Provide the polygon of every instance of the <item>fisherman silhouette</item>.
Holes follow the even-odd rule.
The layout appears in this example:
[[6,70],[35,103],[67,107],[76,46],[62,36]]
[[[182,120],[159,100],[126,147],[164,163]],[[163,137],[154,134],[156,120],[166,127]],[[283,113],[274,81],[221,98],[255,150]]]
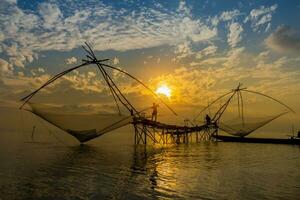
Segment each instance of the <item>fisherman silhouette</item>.
[[210,125],[211,123],[211,119],[209,115],[207,113],[205,118],[206,122],[206,125]]
[[157,119],[157,108],[159,105],[155,103],[153,103],[153,106],[151,108],[153,109],[152,116],[151,120],[154,121],[158,120]]

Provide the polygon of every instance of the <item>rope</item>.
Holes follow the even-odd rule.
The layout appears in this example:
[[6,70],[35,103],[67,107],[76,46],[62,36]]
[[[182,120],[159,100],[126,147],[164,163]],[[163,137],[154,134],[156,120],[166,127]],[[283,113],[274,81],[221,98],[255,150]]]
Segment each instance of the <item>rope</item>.
[[291,108],[282,102],[268,95],[258,92],[245,89],[241,89],[241,90],[251,93],[257,94],[263,96],[264,96],[273,100],[282,105],[292,112],[293,113],[295,114],[296,112]]

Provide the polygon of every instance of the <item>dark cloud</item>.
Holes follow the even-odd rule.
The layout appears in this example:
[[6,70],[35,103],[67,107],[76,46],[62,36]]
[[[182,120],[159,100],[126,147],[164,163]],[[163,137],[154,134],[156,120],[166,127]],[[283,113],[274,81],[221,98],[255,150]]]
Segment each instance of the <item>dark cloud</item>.
[[278,27],[275,32],[270,35],[266,40],[266,43],[268,47],[276,51],[280,52],[284,52],[299,53],[300,51],[300,32],[297,30],[296,30],[289,26],[282,25]]

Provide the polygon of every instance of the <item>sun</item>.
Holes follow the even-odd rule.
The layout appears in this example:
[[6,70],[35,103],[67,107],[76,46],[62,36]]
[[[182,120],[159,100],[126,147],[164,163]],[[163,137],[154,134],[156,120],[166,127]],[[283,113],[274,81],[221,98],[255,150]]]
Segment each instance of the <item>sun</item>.
[[163,86],[158,87],[156,91],[156,94],[161,94],[169,98],[171,97],[171,90],[168,86],[164,85],[161,85]]

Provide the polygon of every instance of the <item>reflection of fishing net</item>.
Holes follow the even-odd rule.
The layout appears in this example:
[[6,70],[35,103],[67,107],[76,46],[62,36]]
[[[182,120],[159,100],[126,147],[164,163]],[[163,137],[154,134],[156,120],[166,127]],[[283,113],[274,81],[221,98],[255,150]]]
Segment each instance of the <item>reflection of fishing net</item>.
[[219,126],[220,129],[227,133],[232,135],[237,136],[243,137],[249,135],[249,134],[265,125],[279,117],[287,113],[288,112],[285,112],[278,115],[269,117],[262,119],[252,119],[252,121],[249,119],[247,119],[247,123],[243,122],[242,121],[238,119],[230,121],[224,122],[220,122],[218,126]]
[[60,107],[33,103],[29,103],[30,107],[29,111],[63,130],[77,138],[80,142],[84,142],[104,134],[108,132],[126,125],[132,122],[132,117],[130,116],[121,115],[117,113],[85,113],[71,112],[67,112]]

